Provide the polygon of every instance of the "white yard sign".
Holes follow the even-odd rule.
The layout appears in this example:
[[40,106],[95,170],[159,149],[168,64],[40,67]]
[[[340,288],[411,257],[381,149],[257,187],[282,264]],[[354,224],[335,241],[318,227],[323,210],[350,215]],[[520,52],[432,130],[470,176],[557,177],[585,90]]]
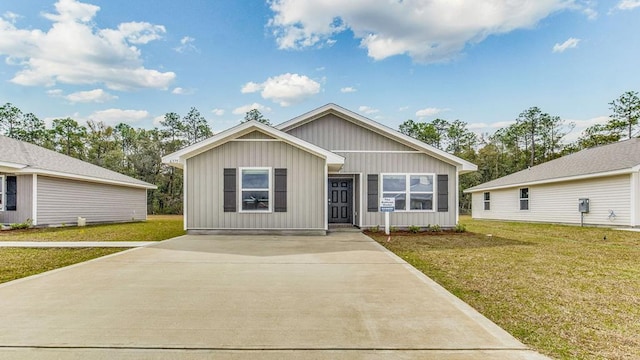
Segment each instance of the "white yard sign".
[[384,197],[380,198],[380,212],[384,212],[385,214],[385,234],[388,235],[390,234],[390,229],[389,225],[390,221],[390,212],[394,212],[395,210],[395,198],[391,197]]

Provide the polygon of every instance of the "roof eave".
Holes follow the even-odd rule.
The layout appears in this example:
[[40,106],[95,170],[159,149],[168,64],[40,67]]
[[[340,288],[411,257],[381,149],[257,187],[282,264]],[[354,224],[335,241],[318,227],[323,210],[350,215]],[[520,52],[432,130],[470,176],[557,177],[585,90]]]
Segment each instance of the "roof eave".
[[552,183],[582,180],[590,179],[594,178],[630,174],[638,171],[637,166],[632,168],[629,168],[611,171],[594,173],[571,176],[531,181],[508,184],[485,187],[478,187],[478,186],[467,189],[462,192],[466,193],[471,193],[483,191],[499,190],[517,187],[540,185]]
[[98,183],[121,186],[139,188],[150,189],[157,189],[156,185],[146,183],[142,184],[132,183],[114,180],[100,178],[81,175],[59,172],[35,168],[28,168],[16,172],[16,174],[33,175],[41,175],[67,179],[84,181]]
[[329,164],[336,165],[344,165],[344,157],[312,144],[281,131],[276,128],[254,121],[250,121],[224,131],[208,139],[168,155],[162,157],[162,162],[171,166],[182,169],[187,159],[207,151],[255,130],[259,130],[267,134],[322,158]]

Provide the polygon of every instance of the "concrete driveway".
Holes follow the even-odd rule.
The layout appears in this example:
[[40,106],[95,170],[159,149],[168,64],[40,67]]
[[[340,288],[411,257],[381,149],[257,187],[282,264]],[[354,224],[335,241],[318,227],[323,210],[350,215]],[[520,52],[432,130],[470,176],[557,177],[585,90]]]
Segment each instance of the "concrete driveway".
[[0,285],[0,359],[208,359],[212,357],[228,359],[390,359],[544,359],[400,259],[360,233],[335,233],[325,237],[227,236],[183,236],[148,247],[134,249],[58,270]]

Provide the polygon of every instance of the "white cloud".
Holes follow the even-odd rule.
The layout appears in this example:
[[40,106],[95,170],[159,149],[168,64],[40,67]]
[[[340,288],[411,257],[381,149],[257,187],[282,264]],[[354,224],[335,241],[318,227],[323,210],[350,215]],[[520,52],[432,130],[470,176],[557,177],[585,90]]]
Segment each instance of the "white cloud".
[[554,53],[558,52],[561,53],[568,49],[577,47],[580,41],[580,39],[575,38],[571,37],[561,44],[560,43],[556,43],[553,47],[553,51]]
[[225,110],[223,109],[215,108],[211,111],[214,115],[219,116],[223,116],[225,114]]
[[180,87],[175,87],[171,92],[172,94],[179,95],[189,95],[194,93],[196,91],[193,89],[188,89]]
[[199,49],[194,45],[195,39],[191,37],[187,36],[184,36],[180,41],[180,46],[179,46],[173,49],[179,53],[183,53],[188,51],[192,51],[199,52]]
[[554,13],[565,10],[584,11],[593,7],[590,1],[576,0],[549,0],[531,1],[527,0],[457,1],[410,0],[400,1],[378,0],[352,0],[347,2],[340,0],[272,0],[269,5],[274,14],[268,22],[280,49],[297,49],[323,46],[337,34],[347,31],[351,31],[371,58],[379,60],[392,56],[404,54],[410,56],[414,61],[427,63],[450,60],[460,53],[469,44],[479,43],[490,35],[507,33],[517,29],[534,27],[538,22]]
[[621,0],[616,6],[617,9],[622,10],[632,10],[636,8],[640,7],[640,0]]
[[357,89],[353,87],[344,87],[340,89],[341,94],[342,93],[352,93],[357,91]]
[[154,117],[152,123],[154,127],[160,127],[162,126],[161,121],[165,120],[164,119],[164,115],[160,115],[162,116],[158,116]]
[[146,44],[161,37],[166,31],[163,26],[140,22],[120,23],[116,29],[99,29],[95,24],[94,17],[100,8],[94,5],[83,3],[76,0],[59,0],[55,5],[56,13],[42,15],[54,24],[46,31],[38,29],[19,29],[10,21],[0,18],[0,56],[5,55],[7,64],[22,67],[10,81],[27,86],[52,86],[58,83],[73,84],[104,84],[108,89],[125,90],[141,88],[153,88],[166,89],[175,76],[174,72],[162,72],[144,67],[140,50],[136,45]]
[[95,121],[101,121],[108,125],[115,125],[119,123],[135,123],[149,118],[149,113],[144,110],[129,110],[117,109],[113,108],[109,109],[97,111],[91,114],[88,118]]
[[278,76],[268,78],[265,82],[261,83],[249,82],[242,87],[241,93],[252,93],[260,91],[262,98],[275,102],[284,107],[301,102],[321,91],[321,84],[303,75],[286,73]]
[[428,107],[430,108],[425,108],[417,111],[415,115],[419,117],[424,117],[433,116],[438,114],[442,112],[448,111],[451,109],[444,109],[432,107]]
[[244,115],[249,111],[253,109],[256,109],[263,113],[272,111],[271,110],[271,108],[270,108],[258,103],[254,103],[252,104],[244,105],[234,109],[232,113],[236,115]]
[[4,19],[12,23],[14,25],[17,20],[17,19],[21,18],[21,16],[17,14],[10,11],[6,11],[2,16]]
[[102,103],[119,98],[101,89],[93,89],[95,90],[77,92],[65,96],[65,100],[66,99],[73,103],[89,103],[93,102],[98,103]]
[[64,94],[63,90],[59,89],[51,89],[46,92],[49,96],[54,97],[62,97]]
[[366,114],[374,114],[379,112],[381,110],[366,106],[363,105],[358,108],[359,111]]
[[403,106],[399,108],[398,107],[398,111],[403,112],[401,111],[405,111],[409,109],[409,106]]

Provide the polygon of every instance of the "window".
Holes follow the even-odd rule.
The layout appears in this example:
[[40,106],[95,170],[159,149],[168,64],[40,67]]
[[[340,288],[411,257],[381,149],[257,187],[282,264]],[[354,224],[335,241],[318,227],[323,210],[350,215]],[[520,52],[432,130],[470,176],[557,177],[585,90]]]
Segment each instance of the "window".
[[5,210],[4,206],[5,200],[4,202],[5,196],[5,177],[2,175],[0,175],[0,211],[4,211]]
[[490,210],[490,192],[484,192],[484,210]]
[[520,210],[528,210],[529,208],[529,192],[528,188],[521,188],[520,191]]
[[267,212],[271,211],[271,204],[270,200],[271,194],[271,168],[240,168],[241,175],[240,186],[241,211],[248,212]]
[[433,211],[434,207],[433,201],[434,191],[434,174],[382,174],[382,196],[395,198],[395,207],[397,211]]

